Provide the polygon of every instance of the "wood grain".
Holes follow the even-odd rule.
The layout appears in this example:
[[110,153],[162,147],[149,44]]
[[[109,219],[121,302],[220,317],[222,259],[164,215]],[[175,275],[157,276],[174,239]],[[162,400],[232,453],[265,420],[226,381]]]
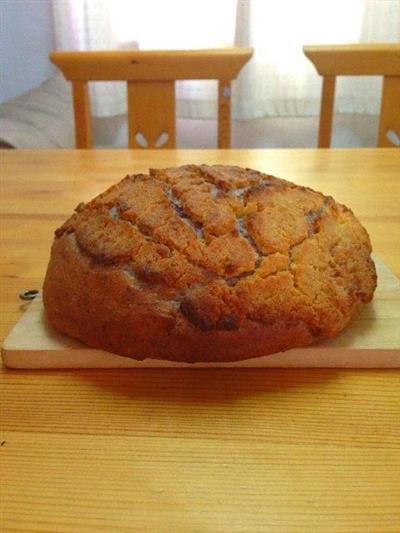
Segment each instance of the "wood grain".
[[[399,465],[399,458],[395,449],[364,448],[356,443],[347,442],[339,455],[338,444],[301,443],[289,436],[286,441],[263,438],[227,438],[221,433],[215,439],[202,436],[192,438],[136,435],[87,435],[26,432],[9,432],[2,454],[4,463],[3,474],[9,481],[5,495],[7,504],[3,516],[3,527],[21,531],[90,531],[213,532],[273,532],[304,531],[359,532],[374,531],[373,525],[379,524],[375,531],[395,533],[400,515],[393,495],[400,496],[395,471],[389,476],[384,472]],[[220,423],[228,423],[229,411],[218,410],[212,417]],[[170,413],[178,422],[180,417]],[[372,500],[374,505],[365,505]]]
[[[226,369],[201,370],[181,369],[53,371],[16,371],[3,369],[0,373],[1,437],[0,441],[2,525],[4,531],[53,531],[246,532],[397,532],[400,521],[400,423],[400,372],[393,370]],[[127,173],[191,162],[239,164],[267,171],[328,193],[350,206],[370,232],[375,251],[395,273],[400,274],[400,212],[398,207],[400,154],[392,149],[320,150],[189,151],[4,151],[0,154],[2,175],[1,326],[2,339],[22,311],[17,295],[21,289],[41,286],[54,230],[81,200],[88,200]]]

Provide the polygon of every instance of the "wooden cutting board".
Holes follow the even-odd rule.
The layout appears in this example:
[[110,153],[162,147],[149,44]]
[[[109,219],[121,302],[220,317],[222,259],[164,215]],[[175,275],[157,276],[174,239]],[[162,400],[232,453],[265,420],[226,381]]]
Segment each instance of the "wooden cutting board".
[[400,282],[380,260],[375,258],[378,274],[378,285],[373,302],[367,305],[356,321],[336,339],[322,342],[310,347],[290,350],[264,357],[232,363],[203,363],[189,364],[149,359],[137,361],[99,350],[90,348],[79,342],[55,331],[46,319],[41,298],[37,297],[28,307],[24,314],[12,330],[5,341],[2,351],[2,357],[5,365],[12,368],[29,369],[74,368],[116,368],[139,367],[277,367],[312,367],[389,368],[400,367]]

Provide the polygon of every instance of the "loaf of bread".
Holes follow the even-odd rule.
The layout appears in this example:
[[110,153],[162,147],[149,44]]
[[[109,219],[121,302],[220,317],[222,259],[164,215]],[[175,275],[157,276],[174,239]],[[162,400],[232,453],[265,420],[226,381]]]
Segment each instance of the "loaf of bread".
[[182,167],[152,170],[147,174],[128,176],[86,204],[80,204],[73,215],[57,230],[43,289],[44,304],[50,322],[59,330],[93,347],[136,359],[153,358],[191,362],[232,361],[256,357],[310,344],[321,339],[335,336],[349,324],[365,302],[371,301],[376,285],[376,274],[368,234],[349,209],[318,192],[254,170],[230,166],[187,165]]

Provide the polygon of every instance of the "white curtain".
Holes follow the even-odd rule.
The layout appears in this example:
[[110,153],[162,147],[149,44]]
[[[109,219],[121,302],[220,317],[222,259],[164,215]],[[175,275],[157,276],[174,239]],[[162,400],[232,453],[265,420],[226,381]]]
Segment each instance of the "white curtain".
[[[244,68],[234,87],[233,100],[234,117],[244,119],[269,116],[302,116],[318,114],[319,108],[321,81],[313,67],[302,53],[302,45],[307,44],[370,42],[400,42],[400,0],[125,0],[53,0],[56,43],[59,50],[89,50],[130,48],[151,49],[211,48],[235,45],[250,46],[255,50],[253,59]],[[380,80],[372,77],[349,78],[339,78],[335,110],[342,112],[375,114],[379,111]],[[191,81],[178,83],[178,116],[208,118],[216,116],[216,82]],[[124,84],[96,83],[92,91],[94,113],[103,117],[126,112],[126,97]]]
[[[302,116],[318,114],[321,90],[321,81],[313,66],[305,57],[302,51],[303,44],[338,44],[343,43],[400,41],[400,0],[281,0],[277,1],[253,0],[238,0],[236,44],[254,47],[254,60],[245,67],[236,88],[236,108],[238,116],[245,118],[268,116]],[[381,79],[373,77],[338,77],[337,97],[335,101],[336,111],[343,112],[378,114]]]

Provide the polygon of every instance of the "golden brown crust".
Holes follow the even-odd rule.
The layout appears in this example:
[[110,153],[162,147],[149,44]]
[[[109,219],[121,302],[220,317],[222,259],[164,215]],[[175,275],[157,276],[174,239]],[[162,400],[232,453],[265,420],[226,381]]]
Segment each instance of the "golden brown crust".
[[350,321],[363,303],[371,299],[377,283],[368,234],[348,209],[317,192],[253,170],[226,166],[189,165],[178,168],[150,170],[149,175],[129,176],[87,204],[80,204],[71,218],[57,231],[44,286],[44,302],[50,321],[60,330],[93,346],[138,359],[149,357],[186,361],[230,361],[265,355],[297,346],[304,346],[318,339],[337,335]]

